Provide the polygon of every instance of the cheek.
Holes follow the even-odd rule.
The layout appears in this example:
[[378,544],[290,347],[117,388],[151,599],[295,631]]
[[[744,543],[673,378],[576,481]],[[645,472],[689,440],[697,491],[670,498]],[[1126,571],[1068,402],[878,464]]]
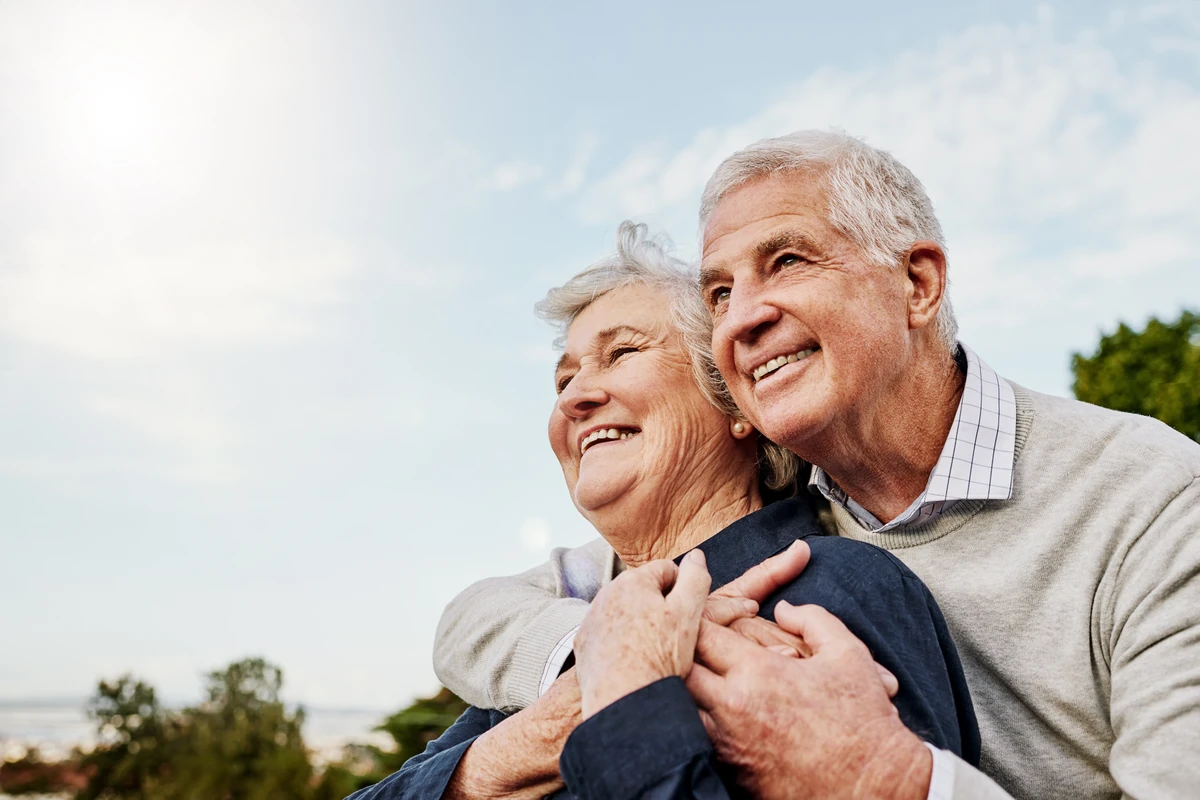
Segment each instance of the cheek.
[[548,439],[554,453],[562,466],[566,468],[569,457],[568,432],[569,427],[567,418],[556,409],[552,410],[547,429]]

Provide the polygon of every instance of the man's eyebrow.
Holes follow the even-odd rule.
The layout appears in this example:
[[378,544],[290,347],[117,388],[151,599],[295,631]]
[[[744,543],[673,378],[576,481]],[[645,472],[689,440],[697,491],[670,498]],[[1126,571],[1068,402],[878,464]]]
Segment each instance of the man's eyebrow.
[[[819,251],[817,244],[809,235],[797,230],[785,230],[775,234],[755,245],[753,252],[755,261],[760,262],[780,251],[791,249],[811,253]],[[703,291],[713,284],[729,279],[728,270],[720,266],[712,267],[701,266],[698,276],[698,287]]]
[[786,230],[777,233],[757,244],[754,249],[754,253],[756,260],[760,261],[781,250],[794,249],[810,252],[810,253],[819,249],[811,237],[801,231],[791,230]]
[[713,284],[728,278],[728,274],[725,269],[717,267],[701,267],[698,274],[698,286],[702,292]]

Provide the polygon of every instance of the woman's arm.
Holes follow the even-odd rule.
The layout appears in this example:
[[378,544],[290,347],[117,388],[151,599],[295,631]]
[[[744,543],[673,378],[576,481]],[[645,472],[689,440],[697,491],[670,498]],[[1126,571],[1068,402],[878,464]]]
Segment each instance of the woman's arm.
[[513,798],[538,798],[551,793],[563,786],[557,762],[566,740],[581,719],[579,689],[573,670],[564,674],[547,693],[528,709],[506,718],[498,712],[471,707],[441,737],[430,743],[425,752],[408,760],[400,770],[379,783],[356,792],[346,800],[424,800],[508,797]]
[[443,795],[448,800],[467,800],[471,798],[541,798],[565,786],[559,770],[559,758],[570,734],[581,721],[579,685],[573,668],[562,675],[546,693],[526,709],[504,720],[475,740],[460,761]]

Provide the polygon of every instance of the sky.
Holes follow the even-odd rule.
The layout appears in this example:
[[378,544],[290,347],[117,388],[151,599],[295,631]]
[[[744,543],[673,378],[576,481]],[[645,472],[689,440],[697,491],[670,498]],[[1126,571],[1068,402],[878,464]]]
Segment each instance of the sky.
[[721,158],[757,139],[803,128],[841,128],[895,154],[924,181],[946,230],[960,336],[1003,375],[1034,390],[1069,396],[1071,353],[1094,349],[1100,332],[1200,305],[1200,2],[781,3],[538,3],[390,2],[0,2],[0,700],[85,697],[99,679],[132,671],[180,703],[197,697],[203,672],[257,654],[284,668],[287,698],[319,707],[392,709],[436,689],[430,646],[443,605],[473,580],[533,567],[554,547],[583,543],[595,535],[571,505],[544,432],[553,400],[553,331],[531,314],[544,292],[611,250],[619,221],[633,217],[671,235],[682,257],[696,257],[696,210],[702,184]]

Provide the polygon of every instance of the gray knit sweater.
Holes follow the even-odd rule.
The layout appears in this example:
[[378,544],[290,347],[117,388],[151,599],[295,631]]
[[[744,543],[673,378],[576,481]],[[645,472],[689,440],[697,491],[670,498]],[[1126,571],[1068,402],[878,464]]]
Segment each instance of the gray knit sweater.
[[[1200,446],[1156,421],[1013,387],[1017,404],[1015,490],[1009,501],[963,501],[929,525],[872,535],[836,506],[833,515],[840,534],[890,549],[930,586],[954,634],[975,702],[983,740],[982,770],[1012,795],[1023,798],[1200,797]],[[551,562],[522,575],[478,582],[448,605],[435,644],[435,670],[446,685],[476,705],[512,709],[531,703],[552,648],[583,618],[589,599],[614,573],[613,552],[600,540],[575,550],[557,550]],[[997,787],[962,761],[956,761],[955,798],[1004,797]]]

